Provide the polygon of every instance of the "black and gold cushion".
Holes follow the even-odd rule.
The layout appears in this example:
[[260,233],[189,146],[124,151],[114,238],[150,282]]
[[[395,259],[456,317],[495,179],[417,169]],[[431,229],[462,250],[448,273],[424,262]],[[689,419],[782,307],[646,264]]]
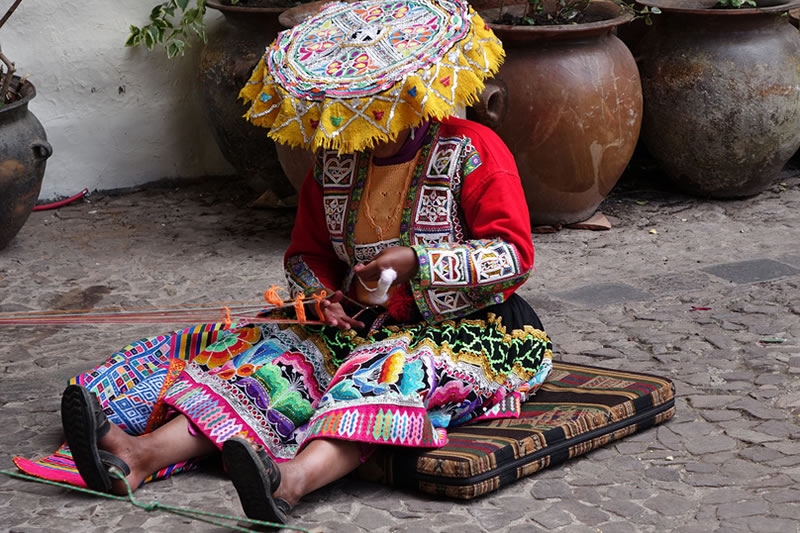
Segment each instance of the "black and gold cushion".
[[534,398],[524,404],[519,418],[490,420],[472,423],[448,431],[448,444],[444,447],[423,452],[398,447],[379,450],[358,472],[363,479],[450,497],[469,499],[491,492],[518,479],[585,453],[638,431],[669,420],[674,415],[674,386],[669,379],[644,374],[555,362],[550,376]]

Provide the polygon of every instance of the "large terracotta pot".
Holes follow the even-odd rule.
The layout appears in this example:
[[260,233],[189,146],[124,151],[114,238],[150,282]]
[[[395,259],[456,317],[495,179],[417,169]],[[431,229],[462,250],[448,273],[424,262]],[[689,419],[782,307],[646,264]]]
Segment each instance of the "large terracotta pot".
[[[528,26],[490,25],[505,46],[507,57],[497,76],[488,82],[479,102],[474,108],[475,118],[495,130],[510,149],[516,160],[534,224],[569,224],[589,218],[616,183],[631,158],[639,135],[642,113],[642,95],[638,69],[630,51],[613,33],[615,27],[630,20],[631,16],[610,1],[596,1],[589,6],[588,11],[602,21],[572,25]],[[486,21],[497,20],[496,10],[481,12]]]
[[0,249],[4,248],[18,232],[28,219],[39,195],[47,158],[52,154],[52,148],[46,139],[45,131],[38,119],[28,110],[28,103],[37,95],[34,86],[27,81],[20,85],[18,76],[13,78],[12,86],[22,97],[0,108]]
[[800,146],[800,36],[784,13],[800,4],[796,1],[755,9],[731,9],[673,8],[654,0],[640,0],[641,4],[660,7],[664,13],[654,18],[655,25],[642,41],[640,48],[644,56],[640,63],[645,97],[645,117],[642,137],[649,151],[676,184],[689,193],[719,198],[748,196],[759,193],[772,183],[781,169]]
[[223,155],[248,182],[257,193],[270,189],[280,198],[294,194],[294,189],[284,175],[279,165],[274,143],[267,135],[267,130],[253,125],[242,118],[247,108],[237,97],[259,59],[281,29],[278,18],[285,8],[281,7],[251,7],[241,4],[234,6],[208,1],[207,7],[223,12],[226,21],[209,31],[208,41],[201,55],[200,71],[205,107],[214,135]]

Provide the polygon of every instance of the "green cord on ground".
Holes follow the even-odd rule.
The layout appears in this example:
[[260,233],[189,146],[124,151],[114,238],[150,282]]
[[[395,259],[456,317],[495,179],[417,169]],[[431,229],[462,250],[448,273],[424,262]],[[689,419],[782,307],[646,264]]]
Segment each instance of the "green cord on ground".
[[[233,524],[227,522],[238,522],[258,526],[263,526],[297,531],[305,533],[311,533],[309,529],[247,518],[243,518],[193,509],[172,506],[153,501],[149,503],[140,502],[133,497],[133,493],[124,476],[117,470],[112,467],[110,473],[124,482],[128,492],[127,497],[114,495],[84,488],[69,484],[56,482],[5,470],[0,470],[0,473],[13,477],[55,486],[119,501],[128,501],[133,505],[149,512],[160,510],[183,517],[222,527],[226,527],[234,531],[245,533],[260,533],[255,530]],[[217,520],[227,521],[222,522]]]

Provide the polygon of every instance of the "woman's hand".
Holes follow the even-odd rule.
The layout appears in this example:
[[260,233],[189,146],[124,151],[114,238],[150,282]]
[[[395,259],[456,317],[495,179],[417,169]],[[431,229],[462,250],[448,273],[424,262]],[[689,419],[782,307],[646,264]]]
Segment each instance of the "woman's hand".
[[351,329],[361,328],[366,327],[364,323],[353,318],[348,315],[340,303],[343,297],[342,291],[337,291],[329,297],[324,299],[320,303],[320,307],[323,313],[325,323],[329,326],[337,327],[343,331]]
[[355,274],[365,281],[378,281],[382,271],[388,268],[393,268],[398,275],[393,285],[400,285],[410,280],[417,273],[419,265],[417,256],[415,252],[412,248],[404,246],[393,246],[383,250],[370,262],[366,264],[359,264],[354,267]]

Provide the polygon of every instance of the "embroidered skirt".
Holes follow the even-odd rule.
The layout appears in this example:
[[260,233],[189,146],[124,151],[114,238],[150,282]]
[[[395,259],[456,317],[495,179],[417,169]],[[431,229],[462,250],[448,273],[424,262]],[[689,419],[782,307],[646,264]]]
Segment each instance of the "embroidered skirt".
[[520,403],[543,383],[551,367],[551,346],[533,310],[516,294],[506,302],[480,311],[464,319],[436,324],[386,324],[364,336],[324,326],[282,327],[272,324],[244,325],[223,332],[217,325],[206,325],[138,342],[115,355],[102,366],[75,379],[97,393],[111,420],[135,435],[153,429],[167,417],[169,406],[187,416],[195,427],[218,446],[234,435],[242,435],[259,443],[278,461],[291,459],[304,444],[315,438],[344,439],[369,444],[387,444],[420,447],[438,447],[447,443],[446,428],[481,417],[513,417],[519,413]]

